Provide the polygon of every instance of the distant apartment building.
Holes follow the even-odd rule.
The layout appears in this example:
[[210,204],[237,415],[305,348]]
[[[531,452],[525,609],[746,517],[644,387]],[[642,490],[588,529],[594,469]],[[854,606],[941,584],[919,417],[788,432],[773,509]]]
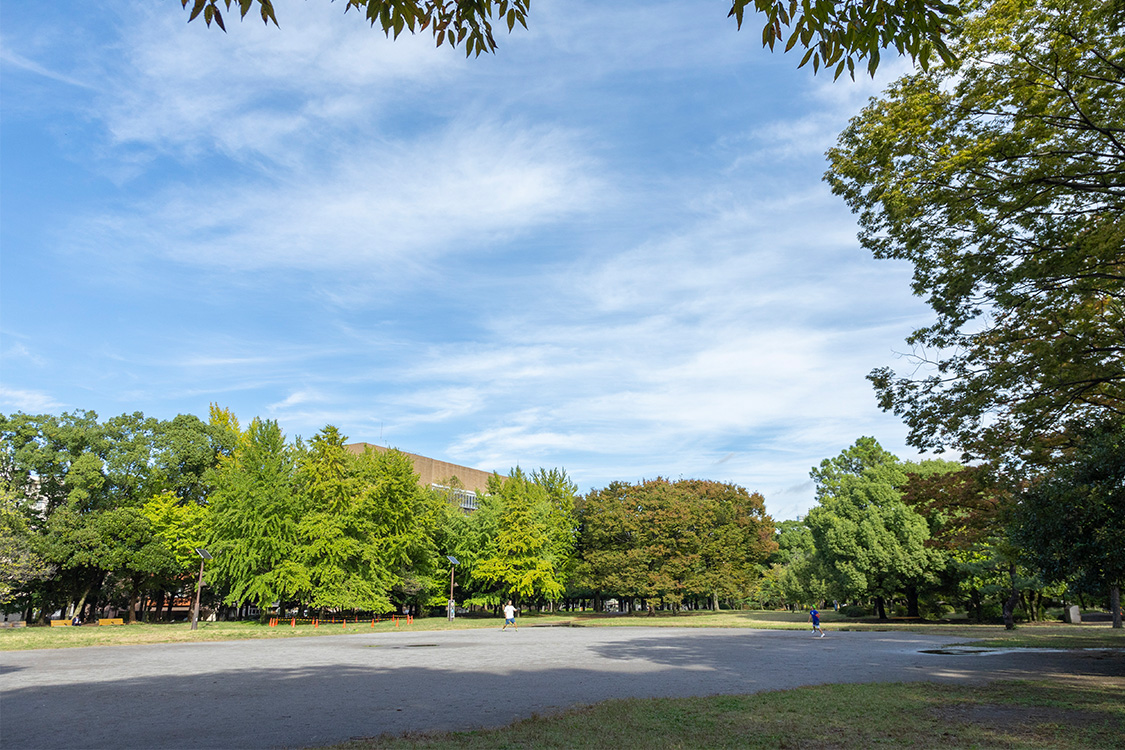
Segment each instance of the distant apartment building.
[[[487,492],[488,481],[492,473],[439,460],[403,451],[400,451],[412,461],[415,473],[419,474],[419,483],[423,486],[449,492],[459,503],[461,508],[469,513],[477,509],[478,496]],[[361,442],[347,445],[346,449],[355,454],[361,454],[368,448],[380,452],[387,452],[390,448]]]

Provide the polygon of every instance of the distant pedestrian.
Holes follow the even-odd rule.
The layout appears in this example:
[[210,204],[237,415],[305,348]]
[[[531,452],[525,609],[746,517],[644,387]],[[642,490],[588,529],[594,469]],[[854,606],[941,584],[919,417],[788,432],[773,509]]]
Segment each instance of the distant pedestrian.
[[825,635],[820,624],[820,614],[814,606],[809,613],[809,619],[812,623],[814,633],[818,633],[822,639]]
[[504,610],[505,622],[501,630],[505,630],[510,623],[514,629],[519,630],[515,623],[516,610],[511,600],[508,600],[504,606]]

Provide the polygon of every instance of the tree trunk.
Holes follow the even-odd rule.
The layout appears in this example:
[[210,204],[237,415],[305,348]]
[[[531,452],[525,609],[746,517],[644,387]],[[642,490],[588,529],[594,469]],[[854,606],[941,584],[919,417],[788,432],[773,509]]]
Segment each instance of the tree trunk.
[[880,596],[876,596],[875,599],[876,608],[878,619],[883,620],[887,620],[888,618],[886,613],[884,597]]
[[1016,587],[1015,582],[1015,565],[1010,563],[1008,572],[1011,585],[1011,593],[1003,608],[1004,625],[1007,630],[1011,630],[1015,628],[1014,617],[1014,610],[1019,600],[1019,592]]
[[1110,604],[1112,612],[1112,627],[1118,629],[1123,628],[1122,619],[1122,614],[1120,592],[1120,588],[1117,584],[1110,587]]
[[918,589],[916,585],[912,584],[906,587],[906,593],[908,609],[908,617],[915,618],[920,618],[919,601]]
[[712,612],[718,612],[720,608],[719,605],[719,600],[717,592],[712,592],[711,606]]
[[134,578],[131,586],[128,614],[128,623],[133,625],[136,621],[136,612],[139,596],[139,591],[140,583]]
[[79,599],[75,604],[70,614],[72,618],[74,614],[78,614],[80,618],[88,596],[95,583],[91,581],[85,588]]

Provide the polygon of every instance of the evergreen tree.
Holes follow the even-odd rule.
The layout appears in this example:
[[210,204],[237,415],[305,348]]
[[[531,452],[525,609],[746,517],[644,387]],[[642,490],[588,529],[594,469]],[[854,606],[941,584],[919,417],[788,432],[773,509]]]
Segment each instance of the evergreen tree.
[[1036,478],[1021,496],[1017,507],[1014,539],[1021,544],[1025,556],[1041,569],[1049,580],[1069,583],[1080,591],[1108,591],[1114,629],[1122,627],[1120,589],[1125,583],[1125,474],[1125,420],[1105,419],[1089,424],[1073,424],[1070,430],[1071,444],[1048,473]]
[[899,488],[906,480],[905,471],[896,458],[885,450],[872,438],[865,437],[833,459],[827,459],[809,473],[817,483],[818,506],[812,509],[806,518],[816,546],[817,569],[837,598],[874,597],[879,618],[886,619],[886,599],[931,576],[935,557],[925,545],[928,535],[926,521],[903,503]]

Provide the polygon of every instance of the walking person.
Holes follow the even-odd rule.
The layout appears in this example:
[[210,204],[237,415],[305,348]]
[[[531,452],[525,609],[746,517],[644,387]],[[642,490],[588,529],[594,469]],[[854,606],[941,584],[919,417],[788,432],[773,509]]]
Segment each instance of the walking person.
[[826,637],[820,625],[820,613],[814,606],[809,613],[809,619],[812,623],[813,628],[815,633],[818,633],[821,638]]
[[502,630],[505,630],[510,623],[514,629],[519,630],[515,623],[516,610],[511,600],[508,600],[503,608],[504,612],[505,620]]

